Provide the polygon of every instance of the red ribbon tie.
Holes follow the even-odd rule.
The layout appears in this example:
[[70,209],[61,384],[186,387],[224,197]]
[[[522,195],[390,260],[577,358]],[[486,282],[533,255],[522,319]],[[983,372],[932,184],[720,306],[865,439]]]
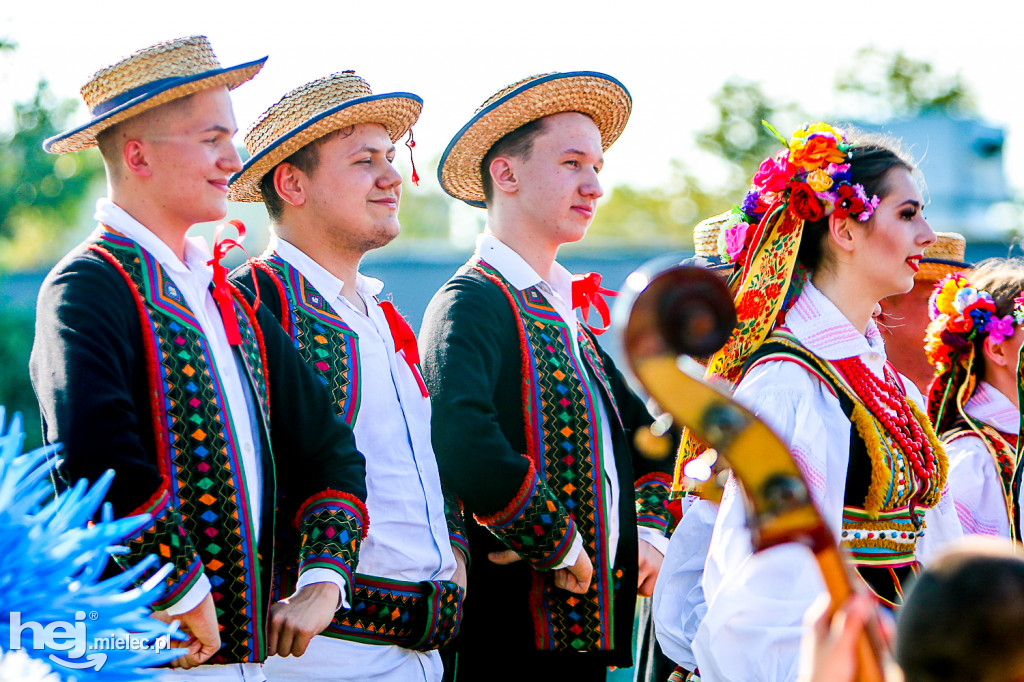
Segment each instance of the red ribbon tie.
[[385,316],[390,330],[395,342],[395,353],[404,352],[404,357],[414,376],[424,398],[429,397],[429,392],[417,366],[420,362],[417,341],[414,333],[411,327],[390,301],[385,300],[378,303]]
[[[232,288],[227,279],[228,271],[221,261],[232,248],[237,247],[242,248],[241,243],[244,239],[246,228],[240,220],[234,219],[221,224],[216,227],[214,235],[213,258],[206,263],[213,266],[213,287],[212,294],[217,305],[226,331],[228,341],[230,345],[241,345],[241,335],[237,317],[234,309]],[[221,233],[228,224],[235,227],[238,234],[236,239],[221,238]],[[259,306],[258,297],[253,309]]]
[[[610,326],[610,316],[609,307],[604,296],[617,296],[618,292],[601,287],[601,275],[597,273],[588,273],[584,275],[574,275],[572,281],[572,308],[580,308],[584,324],[596,335],[603,334]],[[602,323],[601,327],[591,326],[588,322],[591,306],[598,312]]]

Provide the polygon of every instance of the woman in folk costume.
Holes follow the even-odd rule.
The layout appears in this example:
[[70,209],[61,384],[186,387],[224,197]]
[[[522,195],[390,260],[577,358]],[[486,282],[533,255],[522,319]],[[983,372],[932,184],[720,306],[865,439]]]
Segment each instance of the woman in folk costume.
[[[872,317],[881,298],[911,289],[924,248],[936,239],[922,213],[923,201],[910,161],[882,142],[854,139],[821,122],[795,132],[778,154],[764,161],[753,179],[753,187],[724,233],[727,256],[737,264],[733,277],[738,320],[734,335],[709,364],[709,373],[736,383],[736,396],[788,443],[814,500],[863,580],[884,604],[898,604],[905,581],[934,546],[963,533],[946,496],[947,460],[924,413],[920,392],[887,364],[884,346]],[[753,555],[741,490],[730,478],[716,520],[703,579],[707,610],[692,645],[703,681],[796,680],[802,615],[825,587],[817,563],[805,546],[786,543]]]
[[944,444],[950,464],[949,490],[964,532],[1010,537],[1015,533],[1011,486],[1017,459],[1016,451],[1020,420],[1017,386],[1017,360],[1024,337],[1024,309],[1014,305],[1024,286],[1024,260],[995,258],[981,262],[966,274],[952,273],[936,284],[930,302],[931,319],[925,345],[928,358],[937,371],[928,393],[928,412]]

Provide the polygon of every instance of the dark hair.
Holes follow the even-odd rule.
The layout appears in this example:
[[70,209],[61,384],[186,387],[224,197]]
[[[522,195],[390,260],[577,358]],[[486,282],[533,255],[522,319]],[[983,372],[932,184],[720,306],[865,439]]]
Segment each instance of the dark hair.
[[982,553],[960,550],[942,559],[923,573],[913,586],[899,615],[895,656],[905,675],[905,682],[937,682],[941,680],[969,680],[973,682],[1007,682],[1019,678],[1024,658],[1024,564],[1020,557],[1010,556],[1008,547],[1002,556],[990,552]]
[[[1019,297],[1024,289],[1024,258],[1000,258],[996,257],[984,260],[974,265],[972,269],[965,274],[973,287],[988,292],[993,298],[995,309],[994,316],[1002,318],[1013,313],[1015,299]],[[978,381],[985,379],[985,368],[983,346],[986,335],[979,335],[974,340],[975,352],[974,371]]]
[[[890,190],[888,179],[889,172],[895,168],[901,168],[911,173],[915,171],[915,165],[896,143],[879,138],[868,138],[850,135],[861,141],[853,145],[848,152],[851,175],[850,184],[862,184],[868,197],[876,195],[881,199],[885,198]],[[828,231],[828,216],[815,221],[806,223],[797,256],[798,262],[806,268],[814,270],[822,263]]]
[[488,150],[481,163],[481,175],[485,198],[485,203],[492,201],[493,189],[489,168],[493,160],[500,156],[510,156],[525,160],[529,158],[534,140],[545,130],[544,117],[528,122],[502,137]]
[[348,126],[333,131],[312,141],[294,152],[271,169],[261,179],[259,185],[261,194],[269,216],[272,221],[279,221],[283,213],[284,202],[278,193],[274,184],[274,177],[277,167],[285,163],[293,165],[307,175],[312,176],[318,167],[320,159],[319,152],[321,146],[328,141],[339,135],[346,137],[352,134],[355,126]]

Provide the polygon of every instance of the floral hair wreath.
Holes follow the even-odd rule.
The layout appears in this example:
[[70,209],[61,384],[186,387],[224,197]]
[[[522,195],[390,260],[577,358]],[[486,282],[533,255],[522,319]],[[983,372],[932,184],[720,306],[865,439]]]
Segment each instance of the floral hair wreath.
[[851,215],[859,222],[869,221],[880,201],[877,194],[868,199],[864,185],[851,183],[849,144],[842,132],[825,123],[809,125],[795,132],[789,142],[766,121],[761,122],[785,146],[774,155],[764,160],[752,180],[752,186],[741,206],[733,207],[731,216],[719,235],[718,252],[724,262],[741,262],[749,247],[749,238],[767,211],[781,200],[785,200],[794,216],[812,222],[833,214],[842,219]]
[[925,348],[929,362],[941,372],[949,368],[952,356],[961,353],[976,339],[986,336],[995,343],[1000,343],[1014,334],[1014,328],[1024,323],[1024,296],[1015,300],[1014,313],[998,318],[993,298],[989,293],[972,286],[967,277],[960,273],[950,273],[937,283],[929,300],[929,310],[932,321],[928,327]]

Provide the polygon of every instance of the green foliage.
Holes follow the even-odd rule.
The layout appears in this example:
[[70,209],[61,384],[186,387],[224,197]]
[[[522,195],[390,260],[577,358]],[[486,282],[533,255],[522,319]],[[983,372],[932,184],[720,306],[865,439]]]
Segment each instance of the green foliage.
[[891,52],[872,46],[860,49],[856,54],[851,68],[840,71],[836,81],[836,91],[842,95],[853,95],[867,111],[873,111],[876,118],[887,118],[895,116],[911,116],[930,111],[939,111],[953,115],[976,112],[976,104],[973,95],[959,73],[951,75],[936,72],[930,63],[909,57],[901,51]]
[[406,182],[401,198],[399,217],[401,228],[399,240],[404,241],[416,239],[446,239],[448,234],[450,199],[442,192],[424,190],[413,186],[411,182]]
[[21,313],[0,308],[0,404],[6,408],[8,413],[21,412],[24,419],[24,427],[26,435],[25,450],[41,446],[41,430],[38,404],[31,386],[28,370],[28,362],[34,334],[34,316],[30,313]]
[[68,227],[76,223],[82,204],[93,182],[102,176],[102,166],[97,154],[74,154],[59,156],[46,153],[41,146],[42,140],[64,129],[76,105],[73,100],[58,100],[51,91],[46,81],[40,81],[33,97],[28,101],[14,104],[14,129],[0,135],[0,268],[6,269],[44,264],[53,259],[52,244]]

